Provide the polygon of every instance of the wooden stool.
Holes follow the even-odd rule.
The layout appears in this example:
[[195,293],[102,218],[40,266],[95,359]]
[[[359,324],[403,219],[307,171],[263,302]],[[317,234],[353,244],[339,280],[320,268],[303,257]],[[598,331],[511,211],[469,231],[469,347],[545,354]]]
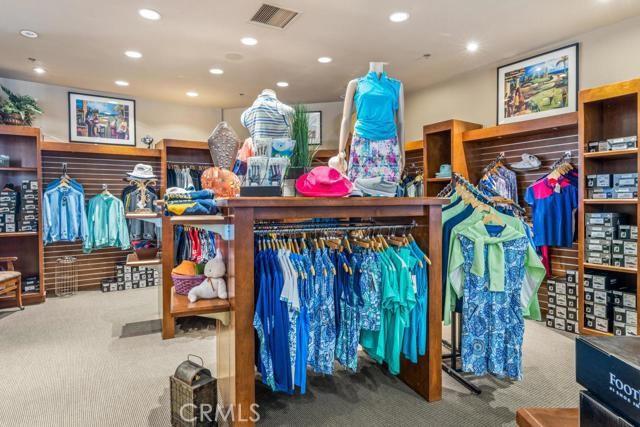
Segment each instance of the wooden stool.
[[516,422],[519,427],[579,427],[579,408],[519,408],[516,413]]
[[13,262],[17,261],[18,257],[0,257],[0,262],[6,262],[7,266],[7,271],[0,271],[0,296],[12,293],[14,292],[17,305],[22,311],[24,308],[22,302],[21,273],[14,270]]

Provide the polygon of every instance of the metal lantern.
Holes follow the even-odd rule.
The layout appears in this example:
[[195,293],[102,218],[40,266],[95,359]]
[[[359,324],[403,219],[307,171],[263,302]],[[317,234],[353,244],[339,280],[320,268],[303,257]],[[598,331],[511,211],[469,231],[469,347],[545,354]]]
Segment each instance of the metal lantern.
[[[178,366],[174,375],[170,377],[171,421],[173,427],[201,427],[218,425],[215,420],[217,403],[217,381],[212,376],[210,370],[204,368],[202,358],[190,354],[187,359]],[[200,364],[190,361],[191,356],[200,359]]]

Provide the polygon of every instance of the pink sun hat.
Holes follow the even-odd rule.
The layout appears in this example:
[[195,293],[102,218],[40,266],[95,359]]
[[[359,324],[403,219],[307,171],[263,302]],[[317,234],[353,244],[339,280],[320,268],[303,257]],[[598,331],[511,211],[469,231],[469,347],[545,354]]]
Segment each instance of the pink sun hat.
[[299,194],[309,197],[343,197],[348,195],[352,192],[353,184],[337,170],[327,166],[314,167],[310,172],[299,177],[296,182],[296,188]]

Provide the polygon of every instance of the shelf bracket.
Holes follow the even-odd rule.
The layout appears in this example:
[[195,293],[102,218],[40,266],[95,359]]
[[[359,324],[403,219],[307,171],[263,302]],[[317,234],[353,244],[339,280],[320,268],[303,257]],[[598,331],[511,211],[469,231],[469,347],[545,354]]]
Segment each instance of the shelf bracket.
[[231,314],[230,310],[225,312],[214,313],[208,314],[202,314],[198,316],[202,317],[211,318],[220,321],[224,326],[228,326],[230,322],[231,318]]

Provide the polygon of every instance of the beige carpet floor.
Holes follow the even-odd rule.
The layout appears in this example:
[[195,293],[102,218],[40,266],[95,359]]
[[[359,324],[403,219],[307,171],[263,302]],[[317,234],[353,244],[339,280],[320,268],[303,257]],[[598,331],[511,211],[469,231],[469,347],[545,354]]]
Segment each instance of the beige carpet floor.
[[[26,311],[0,310],[0,426],[169,426],[169,377],[189,353],[202,355],[206,365],[215,371],[215,331],[205,323],[195,322],[198,327],[178,332],[176,339],[163,341],[160,334],[156,287],[115,293],[84,292],[69,298],[50,298],[45,304],[27,307]],[[484,390],[480,396],[474,396],[445,374],[443,401],[427,404],[401,382],[365,358],[361,358],[359,374],[351,375],[339,369],[333,377],[310,375],[307,394],[303,396],[274,395],[258,384],[257,393],[263,425],[461,426],[460,425],[489,426],[514,425],[516,408],[524,406],[577,406],[579,386],[575,382],[574,341],[572,337],[550,330],[541,324],[527,321],[524,352],[525,379],[520,382],[501,381],[490,377],[473,380]]]

